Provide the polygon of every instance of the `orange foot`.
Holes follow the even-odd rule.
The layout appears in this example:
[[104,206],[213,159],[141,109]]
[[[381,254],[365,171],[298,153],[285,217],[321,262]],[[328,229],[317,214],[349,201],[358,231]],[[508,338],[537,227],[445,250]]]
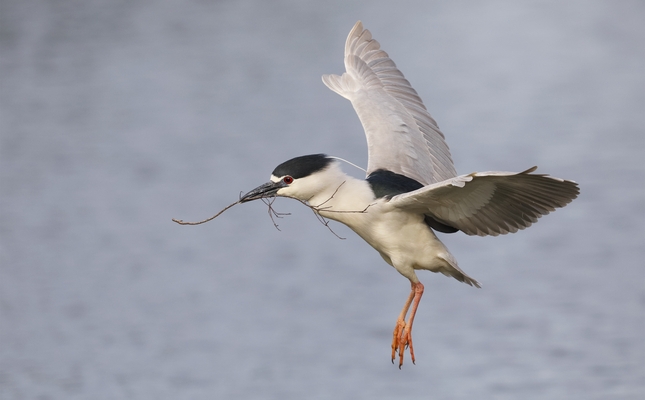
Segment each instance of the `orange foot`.
[[[393,332],[393,338],[391,347],[392,351],[391,355],[392,359],[392,363],[394,363],[396,353],[398,352],[399,356],[399,370],[402,367],[404,358],[404,352],[406,348],[409,348],[412,362],[415,363],[415,359],[411,333],[416,311],[424,290],[424,286],[419,282],[411,284],[411,292],[397,320],[397,322]],[[412,304],[407,324],[405,321],[405,317]]]

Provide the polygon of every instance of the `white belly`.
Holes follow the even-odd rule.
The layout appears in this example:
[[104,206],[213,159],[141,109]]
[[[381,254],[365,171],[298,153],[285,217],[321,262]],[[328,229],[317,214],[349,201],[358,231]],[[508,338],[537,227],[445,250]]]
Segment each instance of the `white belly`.
[[334,182],[326,182],[322,189],[318,186],[309,194],[301,196],[323,217],[342,222],[353,230],[381,254],[385,261],[414,283],[418,282],[415,270],[423,269],[441,273],[471,285],[478,286],[478,282],[467,275],[459,268],[455,259],[425,223],[423,214],[408,213],[393,207],[384,199],[375,199],[374,194],[367,181],[357,179],[345,175],[338,168],[338,176],[333,180],[329,171],[324,175]]
[[347,225],[369,244],[378,251],[387,263],[393,266],[402,274],[414,282],[418,281],[414,269],[424,269],[436,272],[451,269],[453,264],[456,265],[454,258],[439,240],[431,229],[425,224],[423,215],[410,213],[391,208],[383,201],[378,201],[363,213],[342,214],[334,213],[320,213],[325,217],[339,221]]

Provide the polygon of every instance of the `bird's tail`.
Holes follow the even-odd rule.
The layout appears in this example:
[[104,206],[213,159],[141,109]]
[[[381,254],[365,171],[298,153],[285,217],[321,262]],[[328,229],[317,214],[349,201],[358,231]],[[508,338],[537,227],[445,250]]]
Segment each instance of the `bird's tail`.
[[482,288],[479,282],[471,277],[461,270],[452,256],[449,253],[447,256],[445,255],[439,257],[445,260],[449,267],[445,267],[438,271],[439,272],[447,276],[452,277],[471,286]]

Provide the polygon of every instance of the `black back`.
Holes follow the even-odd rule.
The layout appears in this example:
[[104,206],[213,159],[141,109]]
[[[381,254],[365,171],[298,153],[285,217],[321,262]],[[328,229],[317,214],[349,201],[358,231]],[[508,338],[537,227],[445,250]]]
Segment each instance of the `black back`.
[[[396,195],[416,190],[422,188],[422,184],[415,180],[406,176],[389,171],[390,170],[379,169],[370,174],[367,178],[368,183],[369,183],[376,198],[391,198]],[[425,214],[424,222],[431,228],[444,233],[453,233],[458,231],[458,229],[440,222],[431,216]]]
[[384,169],[380,169],[371,173],[366,179],[370,185],[374,193],[376,198],[380,198],[385,197],[390,198],[396,195],[416,190],[421,188],[424,186],[414,179]]
[[275,168],[272,174],[277,177],[281,177],[287,175],[289,175],[295,179],[301,178],[322,170],[326,168],[334,159],[329,158],[324,154],[314,154],[312,155],[299,156],[284,162]]

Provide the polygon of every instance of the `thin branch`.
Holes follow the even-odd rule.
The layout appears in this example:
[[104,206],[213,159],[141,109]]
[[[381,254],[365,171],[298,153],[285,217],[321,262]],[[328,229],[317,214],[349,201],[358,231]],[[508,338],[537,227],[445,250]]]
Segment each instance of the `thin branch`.
[[273,223],[275,228],[279,231],[281,231],[279,228],[278,224],[275,222],[274,217],[278,218],[282,218],[285,216],[292,215],[289,213],[280,213],[276,211],[275,210],[272,206],[272,205],[276,199],[276,197],[272,197],[274,198],[264,198],[260,199],[268,206],[268,213]]
[[343,181],[332,194],[329,198],[320,204],[314,207],[318,208],[316,209],[321,209],[321,205],[322,206],[334,198],[334,197],[340,189],[346,182],[347,181]]
[[308,200],[303,200],[295,198],[294,199],[300,202],[304,205],[311,209],[318,220],[326,227],[337,237],[342,240],[345,240],[346,238],[340,236],[329,226],[330,221],[319,213],[323,211],[329,213],[365,213],[372,204],[370,204],[363,209],[359,211],[355,210],[331,210],[332,206],[328,206],[322,207],[327,203],[334,198],[340,189],[345,183],[345,181],[340,184],[328,199],[319,204],[315,206],[311,205]]
[[329,225],[330,220],[327,219],[321,215],[312,208],[313,213],[322,224],[329,229],[331,233],[332,233],[338,238],[342,240],[344,240],[347,238],[339,236]]
[[213,216],[207,219],[201,221],[195,222],[186,222],[182,220],[173,218],[172,221],[173,221],[181,225],[197,225],[205,223],[210,221],[214,219],[220,215],[225,211],[237,204],[241,202],[239,200],[234,203],[231,204]]
[[[308,200],[303,200],[291,197],[311,209],[319,222],[329,229],[335,236],[342,240],[346,239],[338,235],[329,225],[330,220],[321,215],[320,212],[333,213],[366,213],[368,209],[372,204],[367,205],[363,210],[333,210],[331,205],[323,206],[333,199],[340,189],[345,184],[344,180],[336,189],[328,199],[315,206],[310,204]],[[260,198],[268,207],[268,213],[275,228],[280,231],[279,227],[274,218],[281,218],[292,214],[277,212],[272,205],[278,197],[272,197],[270,198]],[[171,220],[181,225],[199,225],[210,221],[216,218],[225,211],[237,204],[241,203],[241,193],[240,195],[240,199],[226,207],[210,218],[196,222],[188,222],[178,219],[173,219]]]
[[333,206],[321,207],[327,203],[332,199],[333,199],[341,187],[345,182],[344,180],[337,188],[328,199],[316,206],[310,205],[309,201],[311,198],[307,201],[291,197],[292,198],[300,202],[306,206],[317,212],[323,211],[331,213],[365,213],[369,207],[370,207],[374,204],[370,204],[360,211],[356,210],[332,210],[331,207]]

